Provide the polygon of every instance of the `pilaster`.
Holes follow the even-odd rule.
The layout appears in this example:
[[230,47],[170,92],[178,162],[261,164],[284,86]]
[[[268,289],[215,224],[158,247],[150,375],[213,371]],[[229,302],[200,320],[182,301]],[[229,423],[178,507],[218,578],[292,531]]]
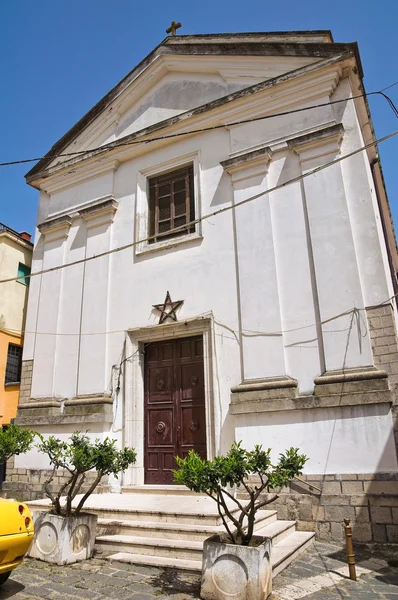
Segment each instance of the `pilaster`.
[[59,329],[60,300],[62,296],[62,286],[64,271],[61,267],[65,262],[66,243],[72,222],[70,215],[65,215],[61,217],[46,220],[38,225],[38,229],[43,239],[43,255],[42,270],[47,271],[41,275],[40,295],[35,332],[36,336],[34,355],[34,364],[31,393],[32,397],[52,397],[54,393],[54,377],[56,360],[57,336]]
[[312,247],[319,313],[321,319],[326,371],[356,367],[368,366],[373,364],[367,324],[354,309],[364,309],[364,303],[359,273],[340,163],[329,165],[339,157],[341,140],[344,133],[342,125],[334,125],[311,134],[297,137],[289,142],[289,146],[299,157],[303,173],[328,164],[328,167],[303,179],[303,188],[304,200],[308,216],[310,240]]
[[[107,372],[107,345],[108,301],[110,278],[111,255],[107,254],[86,262],[84,274],[82,307],[80,351],[79,358],[77,396],[102,393],[107,389],[110,372]],[[90,258],[111,250],[111,236],[113,219],[119,204],[112,198],[107,198],[79,211],[79,216],[84,220],[87,232],[86,249],[86,258]]]
[[[282,328],[272,225],[268,194],[261,197],[233,210],[234,246],[236,267],[237,299],[240,327],[239,335],[240,339],[242,376],[243,381],[262,379],[269,377],[285,376],[286,372],[284,358],[283,339],[280,333],[273,335],[265,335],[269,332],[280,332]],[[258,194],[264,192],[268,189],[267,178],[268,166],[271,159],[271,151],[268,146],[233,157],[220,163],[232,178],[234,204]]]

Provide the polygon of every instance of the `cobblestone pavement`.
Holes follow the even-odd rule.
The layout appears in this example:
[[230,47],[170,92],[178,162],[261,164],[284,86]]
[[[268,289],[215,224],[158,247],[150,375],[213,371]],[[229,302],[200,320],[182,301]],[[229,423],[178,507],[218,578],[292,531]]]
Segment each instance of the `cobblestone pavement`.
[[312,547],[294,562],[274,580],[272,600],[297,600],[301,598],[308,600],[341,600],[345,598],[355,600],[398,600],[398,556],[396,551],[390,550],[382,559],[380,553],[372,555],[369,551],[356,549],[357,573],[357,582],[351,581],[348,576],[348,568],[344,551],[339,547],[334,545],[316,542]]
[[[188,600],[199,597],[200,580],[198,575],[156,568],[131,565],[117,562],[109,562],[98,556],[91,560],[69,566],[57,567],[27,558],[24,563],[0,589],[0,600],[37,600],[41,599],[58,600],[101,600],[108,599],[128,600]],[[357,582],[352,582],[347,578],[344,554],[338,547],[327,544],[317,543],[274,580],[273,600],[295,600],[301,598],[308,600],[340,600],[344,598],[356,600],[398,600],[398,560],[390,560],[390,564],[365,552],[357,553],[359,578]]]

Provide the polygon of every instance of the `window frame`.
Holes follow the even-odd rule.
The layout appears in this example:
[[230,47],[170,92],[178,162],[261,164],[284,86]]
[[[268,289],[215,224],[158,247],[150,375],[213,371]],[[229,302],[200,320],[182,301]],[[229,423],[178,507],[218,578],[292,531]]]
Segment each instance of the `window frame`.
[[[7,361],[6,363],[4,385],[7,386],[11,386],[20,385],[21,379],[22,361],[23,347],[20,345],[9,342],[7,352]],[[7,380],[7,372],[9,360],[9,355],[11,346],[12,347],[21,349],[20,350],[20,354],[19,359],[17,380]]]
[[195,219],[200,218],[200,188],[199,165],[199,155],[197,151],[152,166],[138,172],[137,179],[137,199],[135,225],[135,241],[138,242],[135,246],[135,254],[138,255],[149,252],[152,252],[187,243],[193,240],[197,240],[202,238],[202,231],[201,222],[194,224],[194,232],[168,237],[163,240],[149,241],[150,233],[150,226],[149,217],[150,207],[149,184],[150,179],[163,176],[186,167],[192,166],[193,170],[192,178],[193,188],[193,200]]
[[[195,232],[195,225],[189,226],[187,225],[195,219],[194,186],[193,164],[188,165],[168,172],[168,173],[150,177],[148,179],[148,217],[149,221],[148,225],[149,233],[149,244],[160,242],[164,240],[188,235]],[[160,190],[168,185],[169,189],[165,197],[168,198],[168,217],[163,219],[160,218],[162,194]],[[176,214],[176,200],[177,194],[184,193],[183,205],[185,209],[184,214]],[[184,186],[182,190],[176,190],[176,185],[180,182],[184,182]],[[169,224],[169,229],[162,232],[160,229],[162,224]],[[186,221],[183,225],[175,222],[183,219]],[[181,231],[173,232],[173,229],[181,227]]]
[[[27,265],[24,263],[18,262],[17,277],[18,277],[17,282],[25,286],[29,286],[30,281],[30,277],[29,276],[26,281],[26,277],[31,274],[31,267]],[[23,267],[29,271],[30,272],[27,272],[23,275],[19,275],[20,267]],[[21,278],[23,277],[24,279]]]

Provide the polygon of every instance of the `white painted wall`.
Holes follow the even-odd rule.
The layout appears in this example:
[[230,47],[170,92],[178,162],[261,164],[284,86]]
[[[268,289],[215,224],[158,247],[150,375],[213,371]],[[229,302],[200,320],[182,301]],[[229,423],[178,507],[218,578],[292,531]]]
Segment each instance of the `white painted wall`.
[[[15,468],[34,469],[49,469],[51,466],[47,455],[38,452],[37,448],[33,447],[30,451],[22,455],[15,456]],[[96,439],[102,440],[106,437],[103,431],[103,426],[100,424],[91,424],[89,431],[85,432],[93,443]],[[57,426],[55,436],[62,441],[67,441],[71,434],[70,427],[61,425]],[[54,427],[47,425],[40,426],[40,432],[45,440],[54,434]]]
[[[228,414],[231,387],[246,379],[286,375],[298,379],[301,394],[312,392],[314,379],[325,370],[373,365],[366,319],[362,318],[361,345],[355,332],[350,332],[350,315],[319,327],[318,318],[328,319],[353,308],[363,309],[369,302],[387,300],[391,288],[385,260],[368,169],[363,158],[341,164],[236,209],[202,221],[202,237],[167,249],[139,254],[132,248],[80,265],[38,277],[32,286],[28,314],[28,330],[37,333],[27,336],[24,359],[34,358],[32,398],[71,398],[79,394],[110,392],[112,366],[119,363],[127,330],[156,324],[158,319],[151,306],[163,301],[168,289],[173,300],[185,300],[177,316],[181,322],[212,312],[214,319],[214,403],[220,423],[218,451],[224,452],[235,436],[250,446],[257,442],[272,446],[275,452],[295,444],[310,456],[307,472],[361,472],[398,469],[391,434],[391,418],[385,405],[350,409],[325,409],[232,417]],[[342,154],[354,147],[360,139],[359,124],[349,110],[338,113],[328,107],[291,116],[179,138],[164,147],[121,162],[115,172],[100,175],[40,197],[39,220],[67,212],[76,214],[78,206],[112,193],[119,205],[112,224],[89,228],[84,220],[75,215],[67,239],[47,242],[37,233],[34,264],[37,269],[63,264],[131,243],[135,238],[138,182],[141,173],[190,153],[198,156],[200,213],[207,214],[283,182],[337,156],[338,149],[304,158],[287,147],[287,139],[342,120],[345,128]],[[266,175],[235,186],[220,164],[234,153],[268,144],[274,150]],[[116,423],[108,432],[122,443],[123,416],[119,410],[124,401],[122,389]],[[335,95],[349,93],[344,80]],[[65,428],[56,426],[52,431],[65,433]]]
[[390,472],[398,470],[390,409],[389,404],[290,411],[274,413],[259,413],[251,415],[240,415],[236,422],[236,436],[246,448],[253,448],[255,444],[261,444],[266,448],[272,448],[272,460],[277,462],[279,454],[291,447],[298,447],[309,459],[304,468],[304,473],[318,474]]

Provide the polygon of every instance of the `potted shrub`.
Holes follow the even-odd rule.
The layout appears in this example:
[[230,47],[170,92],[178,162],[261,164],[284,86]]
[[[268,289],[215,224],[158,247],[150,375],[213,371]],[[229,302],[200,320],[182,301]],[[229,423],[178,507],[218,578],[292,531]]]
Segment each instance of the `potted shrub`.
[[[97,515],[82,512],[83,505],[99,484],[103,476],[111,474],[117,476],[136,461],[136,450],[127,448],[121,451],[115,448],[115,441],[108,438],[93,441],[85,434],[76,431],[67,442],[52,436],[45,440],[42,438],[38,448],[41,452],[47,454],[54,471],[44,485],[46,495],[51,499],[51,511],[34,513],[35,537],[29,553],[31,557],[60,565],[73,563],[93,556],[96,531]],[[63,483],[54,484],[58,469],[63,469],[67,476]],[[88,472],[93,472],[94,477],[87,477]],[[82,496],[76,497],[84,490]]]
[[0,428],[0,464],[2,464],[14,455],[17,455],[25,453],[31,448],[36,432],[28,429],[24,429],[17,425],[11,423],[11,425]]
[[[174,472],[175,482],[187,486],[190,490],[200,493],[205,493],[217,503],[218,511],[226,532],[222,535],[215,535],[204,541],[201,590],[201,597],[206,600],[230,600],[232,596],[236,600],[265,600],[272,592],[271,543],[269,539],[254,535],[254,528],[257,511],[275,500],[278,496],[274,493],[265,497],[263,493],[270,494],[277,488],[287,484],[292,478],[301,473],[307,458],[294,447],[281,454],[276,465],[271,464],[271,449],[266,450],[257,445],[250,451],[243,449],[240,442],[233,444],[225,456],[216,457],[211,461],[205,460],[191,450],[186,458],[175,458],[179,469]],[[244,488],[249,497],[248,501],[236,499],[235,488]],[[255,484],[249,481],[249,476],[257,476]]]
[[6,427],[0,427],[0,467],[2,466],[13,456],[26,453],[32,446],[36,432],[28,429],[23,429],[17,425],[12,424]]

